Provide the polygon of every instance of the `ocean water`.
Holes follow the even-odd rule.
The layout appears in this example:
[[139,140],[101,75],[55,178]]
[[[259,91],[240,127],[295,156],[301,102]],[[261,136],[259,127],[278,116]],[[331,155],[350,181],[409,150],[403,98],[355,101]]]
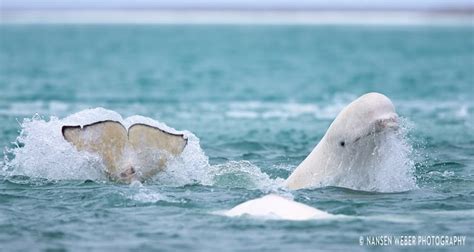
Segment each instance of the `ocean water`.
[[[0,143],[4,157],[0,164],[0,247],[2,251],[76,251],[80,250],[113,251],[289,251],[395,249],[424,250],[428,251],[452,249],[472,251],[474,244],[474,33],[472,26],[335,26],[149,25],[0,25]],[[362,191],[334,186],[288,191],[281,187],[281,183],[315,146],[339,111],[358,96],[371,91],[381,92],[391,98],[403,122],[402,145],[391,149],[393,153],[403,152],[408,165],[404,173],[387,166],[374,183]],[[134,120],[165,124],[189,135],[192,143],[179,162],[149,182],[126,185],[107,181],[96,158],[76,151],[61,138],[60,126],[71,121],[80,124],[106,118],[130,118]],[[276,193],[344,218],[302,221],[274,220],[244,217],[230,218],[216,213],[269,193]],[[466,245],[458,247],[434,246],[359,246],[359,237],[382,236],[466,235]],[[393,181],[413,181],[402,188]]]

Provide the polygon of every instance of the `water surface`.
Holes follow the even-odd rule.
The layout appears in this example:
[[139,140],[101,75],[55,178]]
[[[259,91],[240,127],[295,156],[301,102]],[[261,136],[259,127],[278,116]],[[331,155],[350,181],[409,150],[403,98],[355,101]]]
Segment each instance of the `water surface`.
[[[1,25],[0,33],[0,147],[30,150],[22,152],[23,168],[9,165],[17,157],[6,150],[0,185],[0,239],[4,250],[121,250],[312,251],[320,249],[365,250],[367,246],[359,246],[359,237],[369,235],[466,235],[467,245],[458,249],[471,250],[474,224],[474,101],[474,33],[472,27],[442,26],[207,26],[141,25]],[[282,193],[278,186],[306,156],[323,135],[332,120],[345,105],[360,95],[371,91],[381,92],[390,97],[409,129],[406,139],[413,147],[414,175],[417,187],[404,192],[364,192],[335,187],[316,188]],[[125,117],[135,115],[147,116],[177,129],[190,131],[199,139],[202,152],[195,155],[196,162],[182,168],[191,174],[164,184],[158,181],[132,186],[113,183],[93,174],[73,170],[63,157],[67,152],[56,150],[47,130],[52,116],[63,118],[83,109],[102,107],[115,111]],[[352,217],[344,220],[319,220],[298,222],[224,217],[213,213],[275,191],[322,210]],[[194,177],[193,169],[200,169],[208,159],[210,178]],[[22,136],[39,140],[22,143],[17,147],[13,143],[23,129]],[[22,124],[24,118],[33,118],[34,124]],[[409,247],[417,251],[433,247]],[[44,144],[31,147],[32,142]]]

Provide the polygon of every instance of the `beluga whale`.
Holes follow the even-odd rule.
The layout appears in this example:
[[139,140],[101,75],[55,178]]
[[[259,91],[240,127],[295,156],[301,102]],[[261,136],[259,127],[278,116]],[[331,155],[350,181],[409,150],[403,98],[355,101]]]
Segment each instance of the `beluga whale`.
[[[390,136],[397,133],[399,126],[399,118],[390,99],[382,94],[373,92],[365,94],[348,104],[336,117],[320,141],[306,158],[302,161],[285,181],[283,187],[290,190],[294,190],[326,186],[336,186],[359,190],[363,190],[377,178],[378,170],[382,168],[387,158],[398,153],[386,153],[396,149],[379,150],[390,141]],[[269,195],[242,203],[224,213],[228,216],[241,216],[246,215],[255,217],[268,216],[275,216],[280,219],[293,220],[302,220],[327,217],[329,214],[289,199],[284,199],[277,195]],[[393,181],[383,181],[387,183],[398,183]]]
[[399,118],[390,99],[382,94],[373,92],[361,96],[345,107],[336,117],[320,141],[307,157],[301,162],[285,182],[285,186],[291,189],[298,189],[328,185],[334,185],[359,189],[360,185],[368,184],[373,177],[378,172],[373,169],[377,169],[384,160],[384,153],[376,152],[387,140],[387,133],[392,133],[399,128]]
[[152,177],[159,172],[164,170],[169,160],[180,155],[183,151],[187,144],[187,138],[182,134],[177,134],[169,132],[160,128],[142,123],[137,123],[126,128],[121,122],[110,120],[96,122],[86,125],[64,125],[62,128],[62,134],[65,140],[72,144],[79,151],[84,151],[98,155],[105,167],[105,173],[111,180],[126,183],[130,183],[134,181],[144,181]]

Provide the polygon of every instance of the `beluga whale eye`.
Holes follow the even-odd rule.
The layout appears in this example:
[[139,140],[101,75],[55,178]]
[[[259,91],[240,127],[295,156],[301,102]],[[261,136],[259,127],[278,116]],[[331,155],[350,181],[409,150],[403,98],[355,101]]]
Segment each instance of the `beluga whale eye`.
[[341,147],[344,147],[345,145],[345,141],[342,141],[339,143]]

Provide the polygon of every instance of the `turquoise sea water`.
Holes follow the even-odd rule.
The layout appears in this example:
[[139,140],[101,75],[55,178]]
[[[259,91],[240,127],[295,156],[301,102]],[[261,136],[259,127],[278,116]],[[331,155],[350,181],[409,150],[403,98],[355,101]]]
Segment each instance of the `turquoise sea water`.
[[[471,26],[235,26],[211,25],[168,26],[145,25],[0,25],[0,146],[5,149],[0,180],[0,248],[5,251],[70,250],[259,251],[313,251],[324,249],[353,251],[371,249],[359,244],[359,237],[373,235],[466,235],[466,245],[455,249],[470,251],[474,245],[474,33]],[[404,192],[368,192],[331,187],[282,192],[278,186],[315,146],[339,111],[357,96],[370,91],[382,92],[392,99],[408,131],[406,139],[413,147],[411,158],[417,187]],[[70,152],[56,148],[54,126],[61,122],[49,116],[64,118],[83,109],[103,107],[121,114],[124,118],[133,115],[147,116],[177,129],[190,131],[199,138],[202,152],[189,157],[190,162],[181,168],[185,173],[170,180],[160,179],[140,185],[123,185],[106,181],[99,175],[73,169],[75,164]],[[215,213],[271,192],[280,192],[301,202],[333,214],[347,215],[351,218],[299,222],[225,217]],[[409,246],[410,250],[454,249],[449,247]],[[192,172],[206,169],[206,177]],[[12,143],[21,135],[19,143]]]

